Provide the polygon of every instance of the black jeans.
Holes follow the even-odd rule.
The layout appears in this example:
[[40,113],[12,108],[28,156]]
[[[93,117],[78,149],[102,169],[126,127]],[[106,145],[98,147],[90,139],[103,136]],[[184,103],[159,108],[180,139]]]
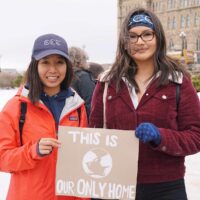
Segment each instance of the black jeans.
[[[136,196],[135,200],[187,200],[187,195],[186,193],[184,179],[180,179],[175,181],[159,183],[151,184],[138,184],[136,188]],[[100,200],[102,199],[97,199],[93,198],[92,200]]]
[[136,200],[187,200],[187,195],[186,193],[184,179],[180,179],[175,181],[167,182],[152,184],[141,184],[137,185],[136,190]]

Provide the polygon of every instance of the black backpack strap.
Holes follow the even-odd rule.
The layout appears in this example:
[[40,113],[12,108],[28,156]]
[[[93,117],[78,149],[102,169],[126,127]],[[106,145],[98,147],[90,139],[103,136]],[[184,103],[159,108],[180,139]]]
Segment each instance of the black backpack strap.
[[178,112],[178,108],[180,99],[180,84],[176,84],[176,109]]
[[81,115],[81,108],[80,106],[77,110],[78,114],[79,125],[80,127]]
[[20,138],[20,145],[22,146],[23,143],[22,138],[23,127],[25,122],[25,120],[27,109],[27,103],[25,102],[21,102],[20,105],[20,113],[19,124]]

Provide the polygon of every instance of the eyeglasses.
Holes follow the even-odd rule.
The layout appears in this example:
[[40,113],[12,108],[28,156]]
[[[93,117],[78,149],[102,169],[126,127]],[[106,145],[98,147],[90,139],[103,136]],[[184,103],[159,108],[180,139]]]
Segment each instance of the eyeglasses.
[[151,31],[147,31],[143,32],[143,33],[139,35],[134,33],[129,33],[129,34],[128,38],[130,42],[134,44],[135,43],[137,43],[139,38],[141,38],[144,42],[151,41],[154,37],[155,33]]

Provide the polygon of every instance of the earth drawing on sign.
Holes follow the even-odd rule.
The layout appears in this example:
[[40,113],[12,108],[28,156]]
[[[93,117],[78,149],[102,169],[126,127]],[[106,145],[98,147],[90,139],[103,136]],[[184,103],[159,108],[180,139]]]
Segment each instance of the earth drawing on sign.
[[106,177],[110,172],[112,168],[112,158],[111,156],[106,150],[98,148],[96,148],[88,151],[84,156],[82,162],[82,166],[86,174],[93,178],[95,178],[97,179]]

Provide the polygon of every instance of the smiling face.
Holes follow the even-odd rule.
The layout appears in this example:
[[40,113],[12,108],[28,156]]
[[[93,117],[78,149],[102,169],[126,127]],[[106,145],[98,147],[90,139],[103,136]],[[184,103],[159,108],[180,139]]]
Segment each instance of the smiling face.
[[43,88],[44,92],[50,96],[52,96],[56,94],[60,91],[60,86],[65,77],[67,69],[67,65],[65,60],[62,56],[54,54],[43,58],[38,62],[38,72],[40,79],[43,84]]
[[145,26],[138,26],[131,28],[129,31],[128,46],[128,50],[130,55],[134,60],[136,63],[141,62],[145,62],[150,61],[148,62],[153,62],[153,57],[156,51],[157,44],[155,35],[152,29]]

